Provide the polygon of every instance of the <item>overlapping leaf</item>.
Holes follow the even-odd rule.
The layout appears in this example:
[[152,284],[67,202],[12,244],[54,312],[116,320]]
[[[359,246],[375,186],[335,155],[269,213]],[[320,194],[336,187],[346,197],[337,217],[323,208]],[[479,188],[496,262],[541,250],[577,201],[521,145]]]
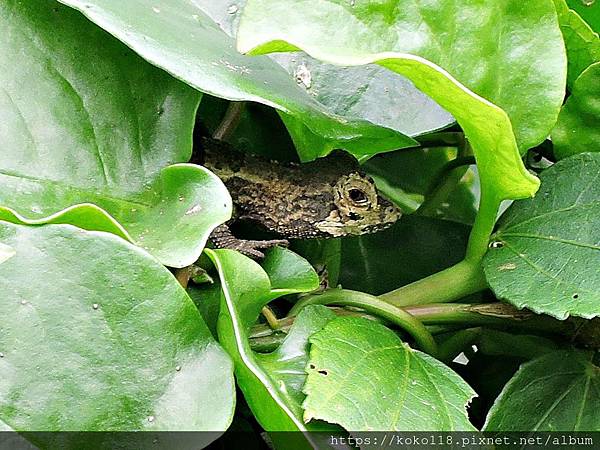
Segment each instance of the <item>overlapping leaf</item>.
[[557,123],[552,135],[555,156],[560,159],[579,153],[590,152],[600,152],[600,61],[588,67],[575,82],[571,95],[567,100],[561,112]]
[[[280,66],[269,58],[249,58],[238,53],[234,47],[234,42],[203,10],[208,4],[186,0],[167,0],[155,5],[142,0],[131,0],[124,3],[119,0],[59,0],[63,3],[79,10],[94,22],[121,40],[147,60],[201,91],[230,100],[243,100],[260,102],[278,109],[289,119],[291,131],[302,159],[312,159],[326,154],[334,148],[346,148],[358,156],[414,145],[413,140],[397,132],[377,126],[362,120],[351,120],[335,115],[312,97]],[[230,3],[226,5],[235,13],[239,8],[236,3]]]
[[311,346],[307,381],[305,387],[305,419],[320,419],[339,424],[348,430],[417,431],[475,431],[468,419],[465,407],[475,395],[474,391],[457,375],[437,360],[423,353],[413,350],[406,344],[402,343],[396,334],[382,325],[362,318],[340,317],[328,323],[325,327],[310,338]]
[[[273,54],[269,57],[279,64],[313,97],[333,112],[347,118],[364,118],[375,124],[396,130],[409,136],[418,135],[447,126],[454,121],[451,115],[414,87],[410,81],[375,65],[356,67],[341,67],[322,63],[305,54]],[[230,36],[235,37],[241,13],[247,0],[237,0],[233,3],[227,0],[200,0],[195,2]]]
[[[248,339],[249,327],[255,323],[263,306],[281,294],[276,286],[272,284],[266,272],[255,262],[236,252],[228,250],[205,250],[218,270],[221,283],[214,288],[220,290],[221,308],[218,325],[219,340],[234,360],[236,378],[253,413],[263,428],[269,431],[307,431],[313,428],[303,423],[302,410],[298,400],[301,395],[298,389],[302,382],[308,335],[326,323],[329,315],[322,313],[315,315],[311,311],[300,323],[300,327],[289,337],[284,346],[271,355],[259,356],[251,351]],[[314,271],[296,279],[284,288],[287,293],[313,290],[318,287],[318,280]],[[308,441],[313,437],[297,433],[286,435],[281,448],[308,448]],[[283,251],[287,267],[275,270],[271,267],[271,273],[279,273],[293,265],[302,267],[307,263],[289,251]],[[283,361],[287,356],[292,357],[287,361]]]
[[598,270],[600,262],[600,211],[600,153],[585,153],[565,159],[542,173],[542,189],[534,199],[516,202],[505,214],[484,261],[484,267],[487,280],[497,296],[520,308],[526,307],[536,312],[548,314],[561,319],[573,315],[590,318],[600,315],[600,276]]
[[489,412],[484,431],[571,431],[597,431],[600,427],[600,368],[592,362],[592,353],[587,353],[572,351],[561,351],[550,353],[523,365],[504,389]]
[[572,87],[574,82],[587,67],[593,63],[600,60],[600,38],[580,16],[574,11],[569,8],[565,0],[554,0],[558,15],[560,26],[562,31],[566,46],[568,58],[568,81],[569,87]]
[[[535,145],[545,138],[555,121],[563,97],[566,73],[564,48],[554,9],[551,3],[541,0],[528,3],[528,8],[521,8],[517,0],[502,3],[456,2],[449,0],[439,0],[424,6],[416,1],[382,2],[374,9],[369,2],[347,2],[327,0],[307,3],[267,0],[248,0],[238,35],[238,48],[254,54],[301,49],[323,61],[346,65],[357,65],[375,62],[409,78],[455,117],[471,141],[481,170],[482,186],[487,195],[502,198],[529,197],[537,188],[536,180],[527,173],[520,160],[516,141],[522,149]],[[512,38],[499,40],[498,33]]]
[[50,0],[27,2],[8,0],[0,4],[0,22],[3,32],[0,37],[0,173],[0,218],[21,223],[69,223],[88,229],[108,231],[120,235],[145,248],[167,265],[182,266],[192,263],[199,255],[212,229],[229,218],[231,211],[231,200],[222,182],[204,168],[179,163],[189,160],[191,153],[191,135],[199,94],[167,74],[151,66],[73,10]]
[[[0,336],[0,421],[18,431],[224,431],[229,425],[236,404],[232,362],[211,335],[188,296],[168,271],[147,253],[111,234],[85,231],[68,225],[50,225],[35,227],[0,222],[0,242],[14,250],[14,256],[0,264],[2,332]],[[70,441],[85,438],[74,433],[70,435],[37,436],[44,442],[42,448],[82,448],[90,443]],[[159,448],[168,448],[166,435]],[[192,448],[202,444],[196,435]],[[97,439],[119,439],[105,434]],[[217,435],[205,434],[204,439],[214,439]],[[51,446],[45,439],[57,439]]]

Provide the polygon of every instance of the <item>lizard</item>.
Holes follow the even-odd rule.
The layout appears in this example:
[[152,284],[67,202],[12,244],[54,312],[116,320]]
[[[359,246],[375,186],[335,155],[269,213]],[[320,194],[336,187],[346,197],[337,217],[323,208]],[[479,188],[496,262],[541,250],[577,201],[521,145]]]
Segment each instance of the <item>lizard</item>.
[[333,238],[377,232],[391,226],[401,216],[400,209],[378,194],[373,180],[361,171],[357,160],[345,152],[335,152],[327,156],[308,163],[286,163],[274,161],[239,151],[223,141],[205,137],[201,139],[201,149],[192,162],[202,165],[217,175],[224,183],[232,197],[234,208],[232,221],[252,221],[282,238],[262,241],[237,239],[226,224],[220,225],[211,234],[209,239],[215,247],[234,249],[248,256],[260,259],[265,255],[259,250],[278,245],[287,245],[287,239]]

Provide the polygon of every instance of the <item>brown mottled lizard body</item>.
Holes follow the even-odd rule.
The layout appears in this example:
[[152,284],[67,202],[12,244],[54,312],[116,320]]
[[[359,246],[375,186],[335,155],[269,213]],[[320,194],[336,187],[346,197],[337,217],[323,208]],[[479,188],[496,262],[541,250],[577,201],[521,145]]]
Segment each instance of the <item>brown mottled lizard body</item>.
[[[216,174],[226,185],[232,197],[234,205],[234,220],[250,220],[286,239],[299,239],[337,237],[370,233],[384,229],[394,223],[400,216],[400,211],[392,204],[378,195],[373,180],[360,171],[357,161],[348,154],[337,153],[306,164],[281,163],[236,151],[226,143],[204,138],[201,164]],[[249,255],[259,257],[263,254],[256,249],[278,244],[286,241],[245,241],[235,238],[226,225],[215,229],[210,240],[217,246],[237,249]]]

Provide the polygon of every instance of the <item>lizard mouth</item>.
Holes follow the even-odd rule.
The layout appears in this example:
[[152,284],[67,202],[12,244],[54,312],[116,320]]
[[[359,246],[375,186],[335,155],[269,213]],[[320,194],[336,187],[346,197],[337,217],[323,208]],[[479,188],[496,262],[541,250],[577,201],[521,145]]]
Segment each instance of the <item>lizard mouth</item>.
[[344,220],[340,215],[339,211],[335,210],[324,220],[316,224],[318,230],[328,236],[333,237],[339,237],[353,235],[360,235],[374,233],[388,228],[396,222],[401,215],[400,211],[390,203],[389,205],[367,213],[362,215],[354,212],[349,213]]

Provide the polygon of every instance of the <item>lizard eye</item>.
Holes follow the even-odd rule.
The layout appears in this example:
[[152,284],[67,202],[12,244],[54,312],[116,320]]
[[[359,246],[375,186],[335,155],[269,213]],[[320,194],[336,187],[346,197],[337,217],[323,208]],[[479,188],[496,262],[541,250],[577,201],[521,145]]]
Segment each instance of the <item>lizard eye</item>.
[[363,191],[359,189],[353,188],[348,191],[349,198],[355,203],[359,205],[363,205],[369,202],[367,195]]

